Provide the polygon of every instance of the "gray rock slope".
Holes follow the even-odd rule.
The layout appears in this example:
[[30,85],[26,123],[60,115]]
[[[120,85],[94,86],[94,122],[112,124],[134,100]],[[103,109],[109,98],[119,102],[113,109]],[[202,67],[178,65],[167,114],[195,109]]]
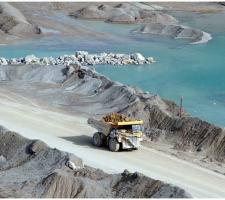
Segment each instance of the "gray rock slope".
[[131,3],[120,3],[115,5],[109,4],[103,4],[87,6],[77,11],[70,13],[70,16],[72,16],[76,18],[87,19],[92,19],[103,20],[107,22],[114,23],[155,23],[172,24],[177,23],[177,20],[173,17],[169,15],[156,10],[149,10],[145,8],[141,8]]
[[175,39],[185,39],[189,40],[193,43],[203,43],[208,41],[211,40],[211,35],[198,29],[193,28],[185,26],[180,25],[168,24],[153,23],[151,24],[144,25],[134,30],[134,32],[136,32],[144,34],[158,35],[167,36],[171,37]]
[[8,3],[4,2],[1,2],[0,5],[0,30],[1,35],[5,35],[4,34],[8,35],[19,36],[24,37],[24,35],[35,34],[39,34],[42,32],[41,31],[38,26],[31,24],[24,16],[20,11]]
[[68,68],[63,66],[2,66],[0,69],[0,80],[5,80],[1,83],[1,87],[5,87],[28,96],[29,97],[59,108],[64,109],[72,113],[80,113],[89,116],[101,117],[107,113],[114,112],[118,112],[143,119],[145,123],[146,135],[154,142],[162,142],[170,145],[175,148],[185,151],[192,151],[209,158],[224,162],[225,154],[225,133],[224,129],[197,118],[191,116],[185,111],[181,119],[178,115],[180,109],[174,102],[160,98],[159,96],[146,93],[138,89],[115,82],[110,80],[104,76],[86,67],[81,68],[85,74],[84,78],[80,78],[76,72],[76,67],[72,67]]
[[93,5],[84,7],[81,9],[74,12],[70,13],[70,16],[77,18],[84,19],[90,19],[103,20],[107,22],[114,23],[130,23],[145,24],[134,30],[135,32],[148,34],[151,35],[169,36],[175,39],[185,39],[190,40],[191,43],[203,43],[207,42],[212,39],[211,35],[203,31],[189,27],[183,26],[172,16],[160,10],[157,10],[157,8],[153,9],[153,7],[145,5],[144,7],[138,6],[134,3],[133,4],[129,3],[110,4],[106,4]]
[[[50,148],[43,142],[36,140],[29,140],[14,132],[9,131],[0,126],[0,198],[38,198],[42,197],[53,198],[73,198],[77,197],[82,198],[91,198],[95,197],[102,198],[116,197],[127,198],[133,197],[138,198],[161,197],[168,198],[174,197],[175,198],[189,197],[182,189],[144,176],[138,173],[130,173],[126,170],[121,174],[108,174],[98,169],[95,169],[87,166],[83,166],[82,160],[74,155],[54,149]],[[73,170],[66,166],[68,160],[73,162],[77,167]]]

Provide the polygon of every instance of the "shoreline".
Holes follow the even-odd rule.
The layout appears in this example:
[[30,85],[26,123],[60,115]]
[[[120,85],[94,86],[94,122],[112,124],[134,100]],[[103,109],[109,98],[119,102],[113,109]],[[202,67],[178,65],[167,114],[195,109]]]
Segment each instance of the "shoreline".
[[212,34],[207,33],[203,31],[203,35],[200,41],[194,42],[190,44],[199,44],[206,43],[213,39],[211,35]]
[[[42,34],[26,34],[26,38],[21,34],[17,35],[20,37],[17,39],[6,40],[7,34],[0,37],[4,43],[11,44],[15,44],[20,41],[26,40],[29,36],[30,39],[38,37],[43,37],[50,34],[57,34],[80,37],[78,35],[84,35],[94,37],[100,39],[105,36],[103,33],[97,31],[95,32],[88,30],[88,27],[74,26],[72,17],[68,16],[73,9],[73,12],[77,11],[82,8],[86,5],[85,3],[63,4],[59,6],[52,4],[52,7],[48,9],[51,4],[44,8],[42,4],[36,4],[41,7],[36,10],[31,9],[32,4],[25,5],[16,3],[10,3],[9,5],[19,12],[23,15],[24,13],[24,18],[28,18],[33,24],[37,24],[39,28],[43,26],[43,30]],[[166,6],[167,3],[159,3],[151,5],[151,4],[141,4],[135,5],[129,5],[134,9],[143,9],[142,6],[149,7],[150,11],[158,11],[154,6],[161,5],[165,8],[159,11],[165,14],[168,12],[176,11],[181,5],[175,3],[170,4],[175,6],[170,8]],[[221,5],[221,7],[214,5],[200,5],[196,2],[197,8],[203,8],[203,10],[208,6],[218,11],[225,10]],[[68,17],[67,20],[63,19],[61,20],[54,18],[53,13],[58,12],[62,14],[66,17]],[[183,9],[185,10],[180,9],[180,11],[189,12],[194,12],[188,9]],[[201,43],[209,39],[209,36],[208,39],[203,38],[203,40],[198,43]],[[116,3],[112,4],[108,3],[109,4],[105,3],[105,5],[116,5]],[[100,3],[95,3],[90,5],[96,5]],[[44,12],[41,15],[40,12]],[[53,31],[47,31],[49,30],[55,30]],[[141,23],[137,23],[138,24],[142,25]],[[117,23],[116,21],[112,23]],[[190,8],[191,3],[189,4]],[[210,10],[208,13],[211,13]],[[124,24],[125,22],[121,23]]]

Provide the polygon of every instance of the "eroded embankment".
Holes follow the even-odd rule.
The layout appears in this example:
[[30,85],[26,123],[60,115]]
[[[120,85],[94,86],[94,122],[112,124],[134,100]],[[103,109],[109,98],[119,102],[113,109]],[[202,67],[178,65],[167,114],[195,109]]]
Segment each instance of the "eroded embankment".
[[[181,119],[179,116],[179,107],[173,102],[161,99],[159,96],[152,95],[133,88],[118,84],[111,81],[102,76],[92,73],[90,76],[103,80],[104,85],[101,86],[103,93],[107,94],[109,104],[116,103],[119,99],[123,98],[123,101],[120,101],[120,108],[116,111],[143,119],[145,123],[146,134],[151,140],[156,142],[160,140],[164,142],[168,143],[181,150],[191,150],[215,159],[223,162],[225,157],[225,131],[221,128],[200,119],[189,116],[186,112]],[[97,95],[101,95],[101,91],[100,93]]]
[[[100,170],[83,165],[82,160],[74,155],[51,148],[41,141],[27,139],[14,132],[9,131],[0,126],[0,176],[1,180],[0,185],[0,197],[2,198],[6,197],[17,198],[21,197],[26,198],[52,197],[59,198],[72,198],[76,197],[85,198],[83,197],[90,198],[96,197],[101,198],[112,197],[131,197],[138,198],[142,197],[146,198],[151,197],[188,197],[184,190],[144,176],[138,173],[130,173],[126,170],[121,174],[107,174]],[[71,169],[68,164],[68,161],[72,162],[76,167],[75,169]]]
[[29,22],[29,18],[28,20],[17,8],[13,7],[10,3],[4,2],[0,2],[0,40],[4,42],[8,42],[13,40],[18,39],[29,37],[41,34],[41,30],[38,26],[34,24]]
[[178,20],[172,16],[166,13],[165,7],[151,5],[139,3],[120,3],[115,5],[106,3],[103,4],[85,6],[81,9],[70,13],[70,16],[81,19],[89,19],[102,20],[106,22],[112,23],[129,24],[142,24],[140,27],[134,30],[135,32],[144,34],[153,35],[168,36],[175,39],[180,39],[182,38],[188,40],[191,44],[203,43],[207,42],[212,39],[211,35],[199,29],[184,26],[178,22]]
[[146,135],[154,142],[159,142],[168,144],[180,150],[186,151],[190,150],[197,153],[202,156],[224,162],[225,154],[225,133],[223,129],[200,119],[189,116],[186,112],[181,119],[178,115],[179,111],[178,106],[173,102],[161,99],[159,96],[146,93],[138,89],[127,86],[110,80],[102,75],[97,73],[86,67],[81,68],[84,73],[84,77],[79,77],[76,67],[72,67],[68,68],[63,66],[27,66],[7,66],[1,67],[0,75],[1,80],[5,80],[2,87],[19,92],[32,98],[40,100],[52,106],[64,109],[72,113],[81,113],[87,116],[95,116],[100,117],[110,112],[119,112],[143,119],[145,123]]

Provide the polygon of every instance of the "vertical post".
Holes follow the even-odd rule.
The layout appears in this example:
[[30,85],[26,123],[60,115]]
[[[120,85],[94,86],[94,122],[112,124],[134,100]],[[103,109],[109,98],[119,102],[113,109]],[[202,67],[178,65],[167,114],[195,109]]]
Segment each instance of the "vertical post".
[[180,119],[182,117],[182,113],[183,107],[182,109],[183,105],[183,96],[181,96],[180,101],[180,114],[179,112]]

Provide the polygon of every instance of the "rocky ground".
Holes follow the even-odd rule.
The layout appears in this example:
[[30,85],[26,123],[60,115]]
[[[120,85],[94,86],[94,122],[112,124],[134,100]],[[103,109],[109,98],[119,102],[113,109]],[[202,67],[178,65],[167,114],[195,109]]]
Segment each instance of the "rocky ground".
[[84,77],[79,75],[75,66],[68,67],[58,65],[56,66],[24,65],[22,66],[3,66],[0,68],[1,80],[1,88],[10,91],[22,94],[44,105],[52,106],[63,110],[70,113],[79,113],[86,116],[93,116],[100,117],[111,112],[120,112],[132,116],[143,119],[145,123],[145,132],[147,136],[147,140],[156,144],[162,144],[166,145],[170,148],[192,154],[195,153],[194,160],[204,160],[204,162],[210,162],[214,161],[220,163],[221,167],[217,167],[219,171],[223,172],[224,156],[224,144],[225,133],[223,129],[200,119],[191,117],[188,113],[184,112],[181,118],[179,115],[179,108],[175,103],[168,100],[161,99],[159,96],[144,92],[139,89],[130,87],[110,80],[102,75],[95,72],[89,67],[79,67],[83,72]]
[[0,3],[0,14],[1,18],[0,23],[0,44],[7,44],[16,43],[29,39],[41,37],[48,35],[56,34],[60,34],[64,36],[82,37],[89,36],[97,38],[101,38],[106,35],[104,33],[94,32],[84,28],[74,26],[74,24],[62,19],[55,18],[55,14],[58,12],[62,13],[62,16],[66,16],[68,13],[67,9],[72,6],[72,7],[76,7],[76,4],[72,3],[65,4],[65,6],[61,6],[60,3],[46,2],[39,3],[39,2],[12,2],[8,3]]
[[[52,107],[63,112],[80,114],[87,117],[92,116],[98,118],[110,112],[118,112],[139,118],[144,120],[146,137],[144,145],[172,154],[182,159],[197,163],[208,168],[224,174],[225,142],[225,131],[221,128],[197,118],[192,117],[184,111],[182,117],[179,116],[179,107],[173,102],[163,99],[158,96],[110,80],[106,77],[96,72],[91,68],[79,65],[105,64],[141,64],[155,62],[152,58],[145,58],[139,54],[126,55],[108,53],[110,54],[93,55],[86,52],[79,52],[71,56],[62,56],[58,58],[39,58],[32,56],[15,59],[9,59],[1,58],[0,75],[1,91],[6,91],[2,95],[12,92],[28,98],[44,107]],[[81,159],[67,153],[48,147],[40,141],[31,141],[1,127],[0,135],[1,139],[0,156],[0,197],[147,197],[185,197],[189,196],[181,189],[146,177],[138,173],[130,173],[126,171],[124,173],[111,175],[87,166],[83,167]],[[93,17],[112,23],[148,23],[136,31],[144,33],[163,35],[168,35],[175,38],[186,38],[193,42],[207,41],[211,36],[200,30],[181,26],[175,18],[163,11],[179,10],[201,12],[216,12],[221,11],[225,8],[219,4],[211,3],[196,4],[190,3],[185,4],[173,3],[157,3],[153,4],[145,3],[124,4],[112,3],[90,3],[88,7],[83,3],[35,3],[35,7],[33,3],[0,3],[0,42],[6,44],[19,39],[37,37],[56,32],[64,35],[101,37],[105,34],[98,33],[60,21],[56,18],[52,17],[56,11],[79,18],[88,18],[87,13]],[[51,31],[46,33],[46,28]],[[82,76],[78,73],[82,70]],[[67,67],[68,63],[73,65]],[[59,187],[61,192],[57,192]]]
[[97,5],[87,5],[81,9],[72,13],[71,11],[70,16],[77,18],[85,19],[98,20],[103,20],[107,22],[114,23],[126,23],[124,24],[133,23],[152,23],[175,24],[178,22],[177,21],[174,17],[164,13],[160,12],[156,9],[155,9],[146,5],[135,3],[120,3],[113,5],[114,4],[100,3]]
[[177,198],[190,197],[185,191],[177,187],[147,177],[139,173],[131,173],[126,170],[120,174],[107,174],[101,170],[92,168],[83,164],[82,160],[74,155],[51,148],[44,143],[38,140],[30,140],[25,138],[14,132],[9,131],[3,127],[0,127],[0,176],[1,180],[0,187],[0,198],[39,198],[41,197],[50,198],[107,198]]
[[185,39],[189,40],[192,44],[203,43],[207,42],[212,39],[211,35],[198,29],[196,29],[180,25],[168,24],[155,23],[151,23],[151,24],[144,25],[133,31],[139,33],[143,34],[154,35],[168,36],[175,39]]
[[[189,27],[183,26],[173,16],[168,14],[164,11],[168,9],[168,8],[157,6],[151,4],[131,3],[125,3],[111,4],[104,3],[96,5],[85,6],[81,9],[74,12],[70,13],[70,16],[77,18],[84,19],[89,19],[102,20],[106,22],[113,23],[132,24],[144,24],[134,31],[136,32],[152,35],[158,35],[167,36],[171,37],[175,39],[186,39],[193,43],[203,43],[208,41],[211,39],[211,35],[201,30]],[[173,9],[170,7],[171,11]]]
[[[0,23],[0,43],[3,44],[14,43],[28,38],[32,38],[55,34],[60,34],[64,36],[81,37],[91,37],[101,39],[110,37],[109,33],[104,33],[90,30],[81,26],[75,26],[73,22],[67,19],[68,15],[73,18],[92,19],[103,20],[110,23],[133,23],[140,24],[140,29],[142,29],[144,23],[149,29],[151,26],[151,31],[148,31],[148,34],[153,34],[170,36],[173,38],[185,38],[192,42],[206,42],[210,39],[210,35],[204,32],[205,31],[182,26],[177,19],[172,16],[171,11],[183,11],[205,13],[224,11],[224,6],[217,3],[195,3],[191,2],[183,3],[162,3],[158,2],[152,3],[140,3],[136,2],[128,3],[105,2],[101,3],[94,2],[90,3],[74,2],[25,2],[12,2],[8,3],[0,3],[0,14],[1,18]],[[180,37],[172,31],[170,25],[175,25],[179,27],[179,31],[184,29]],[[150,24],[158,24],[164,27],[159,30]]]
[[4,2],[0,2],[0,36],[1,42],[6,43],[11,41],[11,40],[19,38],[34,37],[37,35],[41,34],[41,29],[36,25],[31,22],[17,9],[8,3]]

